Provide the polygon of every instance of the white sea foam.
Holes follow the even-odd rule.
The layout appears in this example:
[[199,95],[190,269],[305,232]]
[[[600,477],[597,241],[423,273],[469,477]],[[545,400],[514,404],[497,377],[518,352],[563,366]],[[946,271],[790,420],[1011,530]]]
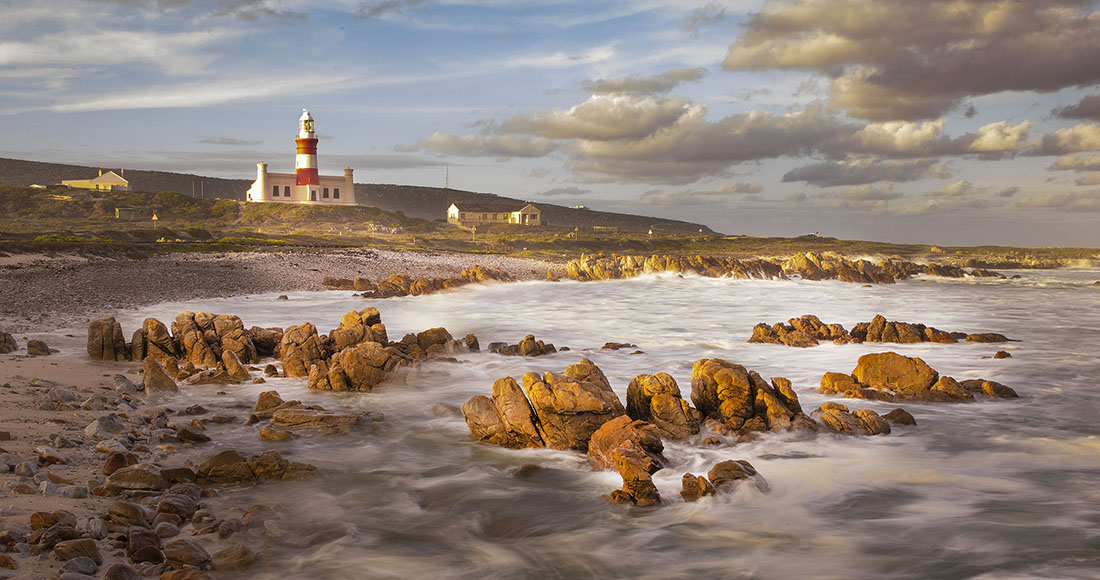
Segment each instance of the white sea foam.
[[[309,392],[302,379],[271,379],[267,385],[188,389],[187,401],[225,402],[226,396],[249,403],[263,390],[277,389],[285,397],[383,412],[386,429],[380,434],[298,439],[284,448],[293,459],[317,464],[324,476],[314,481],[234,491],[227,499],[283,505],[305,525],[331,521],[350,530],[342,540],[288,553],[280,562],[281,572],[263,578],[692,578],[1082,578],[1094,576],[1098,563],[1100,455],[1096,426],[1099,407],[1100,290],[1090,286],[1100,271],[1023,271],[1019,280],[922,278],[869,288],[836,282],[730,280],[658,275],[604,283],[542,282],[472,286],[425,297],[367,301],[345,292],[295,293],[285,302],[272,295],[156,305],[120,317],[125,329],[134,329],[148,315],[168,322],[183,310],[233,313],[250,325],[283,326],[309,321],[327,333],[347,310],[379,307],[391,338],[441,325],[457,336],[475,332],[484,346],[493,341],[515,342],[528,333],[573,351],[531,359],[482,354],[461,355],[462,364],[432,363],[417,386],[384,386],[369,395]],[[943,374],[964,378],[987,377],[1015,388],[1022,398],[952,405],[905,404],[919,423],[878,438],[776,436],[737,446],[709,448],[669,441],[670,467],[654,476],[663,498],[676,501],[683,472],[704,473],[719,460],[748,458],[771,485],[768,494],[747,487],[731,495],[646,511],[610,506],[599,498],[621,483],[614,472],[593,472],[579,454],[546,450],[509,450],[474,444],[460,415],[438,416],[433,405],[457,406],[474,394],[487,394],[494,378],[561,369],[585,355],[600,365],[623,400],[629,379],[640,373],[669,372],[689,395],[691,362],[708,356],[729,359],[767,376],[789,377],[807,410],[832,399],[813,390],[825,371],[850,372],[861,354],[886,350],[919,356]],[[745,343],[753,326],[810,313],[848,328],[877,314],[951,331],[1000,332],[1020,341],[1006,344],[827,345],[806,349]],[[251,426],[235,425],[219,438],[247,451],[262,449]],[[645,354],[598,350],[607,341],[632,342]],[[509,472],[529,462],[550,470],[519,480]],[[887,412],[897,405],[846,400],[847,405]],[[1001,348],[1012,352],[1012,359],[987,358]]]

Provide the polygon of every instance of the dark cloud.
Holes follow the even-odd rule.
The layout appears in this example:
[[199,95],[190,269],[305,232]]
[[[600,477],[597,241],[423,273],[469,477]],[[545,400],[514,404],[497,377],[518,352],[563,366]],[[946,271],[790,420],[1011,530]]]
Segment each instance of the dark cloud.
[[629,76],[612,79],[603,79],[591,80],[581,83],[582,89],[595,94],[630,93],[643,94],[661,94],[666,93],[682,83],[699,81],[707,75],[707,70],[703,68],[683,68],[669,71],[656,75],[648,77]]
[[1074,180],[1075,185],[1082,186],[1091,186],[1100,185],[1100,172],[1095,172],[1088,175],[1078,178]]
[[591,193],[591,190],[573,186],[562,187],[554,188],[535,194],[535,197],[543,197],[566,196],[579,197]]
[[288,21],[303,20],[309,16],[304,12],[279,9],[272,6],[270,0],[218,0],[219,11],[215,15],[223,17],[228,16],[244,21],[257,21],[263,19],[268,19]]
[[823,187],[830,187],[848,185],[862,185],[885,181],[892,182],[908,182],[926,178],[941,178],[950,176],[949,171],[935,159],[895,160],[885,160],[867,157],[859,157],[837,162],[825,162],[808,165],[788,171],[782,178],[782,182],[796,182],[800,181]]
[[698,35],[701,25],[709,24],[719,22],[725,19],[726,15],[725,8],[716,2],[709,2],[709,3],[692,11],[685,20],[683,27],[686,30],[694,37]]
[[760,201],[758,194],[764,190],[759,183],[734,181],[720,185],[712,189],[706,190],[683,190],[675,191],[653,190],[645,192],[634,204],[665,207],[671,208],[691,206],[735,207],[738,201]]
[[200,140],[199,142],[205,144],[232,146],[253,146],[262,143],[258,140],[245,140],[228,137],[207,137]]
[[852,116],[874,120],[935,118],[963,104],[966,98],[1008,91],[1052,92],[1069,87],[1092,85],[1100,81],[1100,19],[1095,17],[1096,0],[1046,0],[1042,2],[983,0],[962,3],[955,0],[844,0],[840,1],[798,0],[765,4],[763,11],[750,15],[743,32],[730,47],[723,65],[728,70],[790,69],[818,71],[830,77],[831,105],[845,109]]
[[1075,105],[1055,109],[1051,112],[1054,116],[1065,119],[1076,119],[1100,121],[1100,94],[1092,94],[1084,97]]
[[1007,198],[1015,196],[1020,191],[1020,187],[1017,186],[1013,186],[997,192],[994,194],[996,197]]
[[371,19],[379,19],[388,16],[407,14],[409,9],[425,4],[426,0],[375,0],[373,1],[365,1],[360,4],[355,13],[358,18],[370,20]]

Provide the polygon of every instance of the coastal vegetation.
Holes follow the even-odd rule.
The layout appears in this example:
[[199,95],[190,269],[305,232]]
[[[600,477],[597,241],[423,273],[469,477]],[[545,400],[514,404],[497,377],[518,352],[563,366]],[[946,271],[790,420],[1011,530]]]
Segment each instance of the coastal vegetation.
[[561,261],[599,252],[627,255],[704,255],[730,258],[783,257],[807,252],[830,253],[851,257],[878,256],[982,268],[1051,267],[1100,259],[1100,250],[1087,248],[1019,248],[996,246],[963,247],[873,242],[809,235],[785,238],[702,233],[684,234],[655,229],[653,233],[597,231],[551,225],[537,228],[505,224],[479,227],[474,234],[438,220],[415,218],[369,206],[318,206],[283,204],[254,204],[226,199],[202,199],[167,191],[155,193],[105,192],[0,185],[0,214],[7,217],[0,229],[0,252],[54,251],[77,250],[96,254],[121,253],[134,257],[159,253],[243,250],[267,250],[290,247],[339,248],[371,247],[532,257]]

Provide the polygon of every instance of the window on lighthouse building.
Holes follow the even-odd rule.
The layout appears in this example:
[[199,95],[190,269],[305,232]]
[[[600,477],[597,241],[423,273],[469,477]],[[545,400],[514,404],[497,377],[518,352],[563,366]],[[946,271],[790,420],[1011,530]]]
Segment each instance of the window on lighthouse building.
[[339,188],[334,188],[333,191],[333,198],[335,199],[339,199],[340,197],[340,192]]

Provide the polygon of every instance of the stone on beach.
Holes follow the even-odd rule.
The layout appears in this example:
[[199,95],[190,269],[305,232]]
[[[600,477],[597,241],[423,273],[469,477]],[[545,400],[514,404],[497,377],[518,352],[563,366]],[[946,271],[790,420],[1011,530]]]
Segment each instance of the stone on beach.
[[143,383],[146,394],[151,395],[170,392],[177,392],[179,387],[161,363],[152,357],[147,357],[144,361],[143,366],[144,370],[143,379]]
[[101,319],[88,322],[87,353],[92,360],[124,361],[129,357],[121,325],[112,317]]

